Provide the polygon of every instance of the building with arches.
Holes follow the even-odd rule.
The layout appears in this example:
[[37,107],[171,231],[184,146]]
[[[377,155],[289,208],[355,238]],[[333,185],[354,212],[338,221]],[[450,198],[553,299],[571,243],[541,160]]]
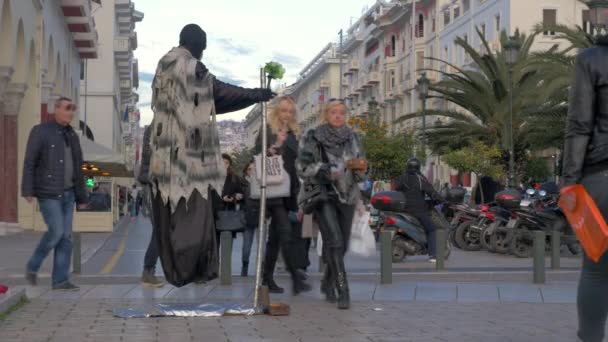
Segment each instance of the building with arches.
[[[80,67],[82,60],[97,58],[98,50],[97,32],[92,13],[101,1],[81,0],[0,0],[0,228],[22,227],[27,229],[33,227],[34,207],[21,198],[19,191],[26,145],[30,130],[35,125],[51,119],[55,100],[62,96],[72,98],[76,103],[79,97]],[[73,125],[77,129],[79,125],[77,116]]]

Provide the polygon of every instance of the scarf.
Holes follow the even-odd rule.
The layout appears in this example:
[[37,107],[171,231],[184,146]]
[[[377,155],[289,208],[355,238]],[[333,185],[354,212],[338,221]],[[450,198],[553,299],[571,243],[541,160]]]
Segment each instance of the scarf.
[[341,157],[343,153],[345,144],[351,139],[353,133],[351,129],[347,126],[343,126],[339,128],[335,128],[327,124],[318,127],[315,131],[315,137],[323,146],[327,152],[335,156]]

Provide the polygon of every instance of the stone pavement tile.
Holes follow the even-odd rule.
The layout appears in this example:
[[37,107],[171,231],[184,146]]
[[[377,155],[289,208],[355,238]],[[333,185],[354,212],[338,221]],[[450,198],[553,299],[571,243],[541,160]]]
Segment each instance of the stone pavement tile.
[[449,302],[456,301],[457,297],[457,289],[456,285],[452,284],[428,283],[419,283],[416,288],[416,292],[415,301],[430,301]]
[[41,295],[40,298],[46,300],[77,300],[81,298],[95,287],[94,285],[81,285],[79,291],[58,291],[50,290]]
[[194,284],[190,284],[180,288],[173,288],[170,292],[165,295],[165,298],[178,299],[202,299],[206,297],[215,287],[207,284],[203,285]]
[[249,298],[252,294],[254,289],[254,286],[250,284],[234,284],[231,286],[216,286],[207,296],[207,298],[214,299],[232,299],[236,300],[241,299],[245,299]]
[[130,284],[132,285],[99,285],[89,291],[83,295],[82,299],[102,299],[109,298],[107,299],[123,298],[125,294],[132,290],[136,285]]
[[135,287],[124,296],[124,298],[133,299],[153,300],[156,299],[163,298],[170,292],[175,288],[170,285],[166,285],[161,288],[153,288],[140,285]]
[[575,304],[577,297],[577,285],[578,284],[574,283],[570,285],[560,284],[555,285],[551,284],[540,287],[542,298],[544,303],[568,303]]
[[498,293],[498,289],[496,285],[478,284],[473,283],[469,284],[464,283],[458,285],[457,302],[500,302],[499,294]]
[[368,301],[372,300],[376,286],[376,282],[374,281],[356,280],[358,281],[349,281],[349,287],[351,300],[356,301]]
[[538,286],[529,284],[500,284],[499,287],[499,293],[501,302],[511,302],[534,303],[541,303],[542,301],[540,291]]
[[377,285],[375,291],[373,299],[377,301],[413,301],[415,297],[416,284],[412,283],[396,283],[398,284],[393,284]]

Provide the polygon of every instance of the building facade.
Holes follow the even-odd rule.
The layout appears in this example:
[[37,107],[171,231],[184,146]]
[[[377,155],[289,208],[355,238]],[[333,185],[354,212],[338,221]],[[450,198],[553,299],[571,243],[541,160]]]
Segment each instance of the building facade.
[[133,55],[138,45],[137,35],[135,28],[136,23],[143,20],[143,13],[136,10],[134,3],[130,0],[104,0],[102,7],[95,11],[94,16],[98,29],[100,46],[98,59],[83,62],[83,72],[81,76],[80,87],[81,92],[80,103],[80,117],[91,129],[97,143],[125,156],[126,165],[129,170],[133,169],[136,153],[134,134],[139,124],[139,112],[137,108],[138,96],[133,90],[139,86],[138,61]]
[[[89,0],[1,0],[0,9],[0,226],[32,228],[34,207],[21,198],[19,191],[26,144],[31,128],[35,125],[51,119],[55,100],[62,96],[78,99],[81,61],[97,58],[98,46],[96,27],[92,12],[98,5]],[[77,117],[73,125],[79,127]]]
[[[460,36],[482,52],[487,52],[477,33],[478,28],[489,43],[490,51],[501,50],[500,37],[502,30],[511,35],[517,30],[530,35],[536,24],[542,23],[586,26],[586,6],[577,0],[428,0],[389,1],[379,0],[348,28],[342,46],[332,42],[320,52],[303,71],[292,89],[298,105],[299,122],[305,128],[315,126],[323,103],[327,98],[323,89],[339,89],[342,85],[344,98],[352,115],[363,117],[369,115],[369,103],[373,100],[377,102],[379,119],[388,125],[392,134],[412,134],[421,127],[422,119],[414,119],[397,124],[393,122],[403,115],[419,111],[422,104],[415,86],[424,68],[450,72],[444,64],[428,58],[437,58],[463,68],[472,62],[469,56],[453,42]],[[437,157],[430,157],[426,166],[426,174],[433,182],[458,182],[454,172]],[[533,50],[543,50],[560,43],[553,32],[545,32],[536,39]],[[427,100],[427,108],[447,108],[448,104],[438,100]],[[342,76],[328,77],[327,70],[339,69],[342,60]],[[440,72],[427,71],[426,76],[433,82],[439,80]],[[426,127],[442,122],[436,117],[426,117]],[[465,175],[461,181],[468,187],[471,183],[471,175]],[[330,61],[324,56],[332,50]]]

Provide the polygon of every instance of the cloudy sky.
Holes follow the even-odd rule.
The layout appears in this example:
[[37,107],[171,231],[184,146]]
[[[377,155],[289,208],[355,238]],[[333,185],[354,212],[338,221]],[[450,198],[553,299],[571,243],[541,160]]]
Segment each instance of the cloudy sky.
[[[214,1],[186,0],[135,0],[136,10],[144,12],[144,20],[136,26],[139,46],[135,53],[139,61],[140,79],[139,93],[142,124],[148,124],[152,118],[150,103],[151,92],[150,85],[158,60],[172,47],[177,45],[180,30],[187,23],[198,23],[208,34],[208,47],[204,54],[203,61],[211,71],[222,80],[244,87],[259,87],[259,69],[267,62],[272,60],[282,63],[288,71],[284,82],[292,84],[301,70],[329,41],[338,41],[338,31],[342,28],[346,30],[361,14],[364,7],[373,4],[375,0],[309,0],[305,1],[255,0],[218,0]],[[249,110],[222,115],[217,118],[242,120]]]

